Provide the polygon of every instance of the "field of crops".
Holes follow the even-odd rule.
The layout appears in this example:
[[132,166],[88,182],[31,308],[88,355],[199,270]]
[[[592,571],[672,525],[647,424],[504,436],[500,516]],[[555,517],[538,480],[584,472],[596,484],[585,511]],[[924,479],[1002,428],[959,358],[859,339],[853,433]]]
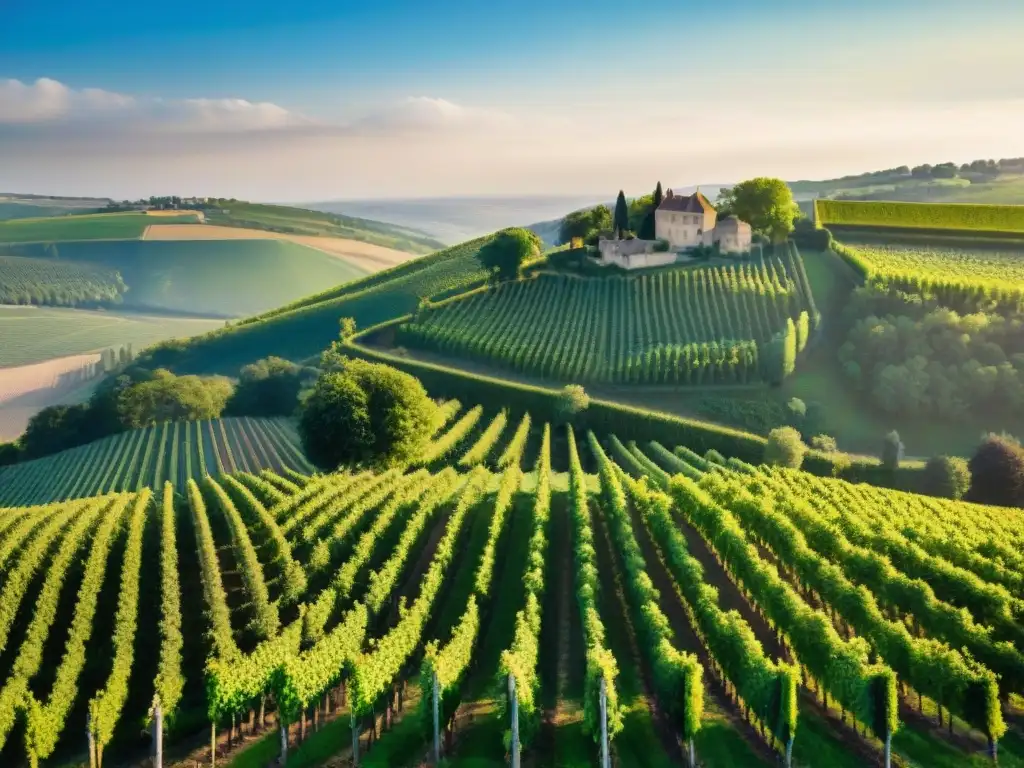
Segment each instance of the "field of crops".
[[24,258],[0,255],[0,304],[40,304],[64,306],[101,303],[114,303],[119,302],[126,286],[119,274],[114,270],[90,264],[81,264],[53,259]]
[[[89,240],[139,239],[148,225],[154,223],[155,219],[143,213],[111,213],[17,219],[0,221],[0,244]],[[198,221],[194,213],[180,216],[160,217],[159,223],[193,222]]]
[[1024,234],[1024,205],[998,205],[857,201],[818,199],[814,201],[816,223],[826,227],[919,229],[990,233]]
[[21,365],[113,347],[117,348],[130,344],[136,352],[152,343],[170,338],[189,337],[224,325],[224,320],[171,317],[159,317],[151,315],[43,307],[12,307],[0,306],[0,368]]
[[309,472],[313,469],[305,458],[293,426],[286,420],[241,417],[199,422],[174,422],[122,433],[37,460],[0,468],[0,505],[8,506],[42,504],[69,499],[125,491],[137,491],[144,487],[159,488],[166,479],[181,487],[190,478],[200,479],[207,474],[239,472],[259,473],[264,470]]
[[1024,248],[973,246],[968,245],[892,243],[884,244],[850,238],[837,248],[838,252],[867,277],[913,291],[930,290],[936,293],[946,306],[959,307],[967,300],[980,295],[1016,303],[1024,293]]
[[[156,696],[168,741],[187,739],[207,725],[219,750],[228,750],[248,731],[281,728],[257,745],[265,765],[281,755],[304,766],[357,758],[360,765],[419,766],[436,747],[451,766],[506,765],[510,743],[537,765],[593,766],[604,749],[621,766],[681,766],[694,756],[702,766],[855,766],[892,764],[946,767],[983,765],[998,746],[1000,764],[1019,765],[1024,751],[1018,727],[1024,680],[1024,514],[849,484],[796,472],[712,463],[683,447],[629,444],[497,414],[489,419],[453,403],[444,407],[426,466],[380,472],[353,470],[325,476],[226,475],[46,506],[0,510],[0,650],[0,751],[0,761],[84,758],[87,736],[107,758],[146,750],[140,731]],[[206,750],[191,755],[208,765]]]
[[[124,307],[226,317],[239,317],[254,314],[321,290],[363,277],[367,272],[353,264],[320,251],[283,240],[230,240],[174,241],[127,240],[61,243],[54,245],[16,246],[9,250],[32,257],[30,264],[38,265],[44,252],[59,257],[58,263],[106,274],[117,272],[126,286],[122,300]],[[54,293],[68,289],[58,274],[50,274],[56,282],[38,290]],[[18,267],[20,260],[12,255],[2,263]]]
[[802,349],[817,313],[800,257],[791,246],[762,262],[746,262],[728,266],[664,271],[633,277],[583,278],[569,275],[541,274],[537,278],[505,284],[423,311],[401,329],[396,343],[487,362],[532,375],[564,381],[669,384],[745,383],[761,379],[764,362],[759,350],[779,333],[785,333],[790,319],[799,329],[795,347]]
[[192,371],[235,373],[240,366],[269,355],[298,359],[317,354],[337,338],[339,317],[353,317],[361,329],[414,312],[423,299],[458,291],[480,284],[487,277],[475,255],[490,238],[481,238],[425,256],[331,289],[240,322],[231,327],[195,340],[184,351],[174,353],[174,362]]

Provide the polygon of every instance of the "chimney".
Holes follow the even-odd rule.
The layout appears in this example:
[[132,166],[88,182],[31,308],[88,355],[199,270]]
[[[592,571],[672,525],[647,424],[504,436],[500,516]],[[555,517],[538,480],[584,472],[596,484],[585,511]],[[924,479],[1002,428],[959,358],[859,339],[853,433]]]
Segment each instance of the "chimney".
[[666,195],[665,194],[666,199],[670,199],[674,197],[672,188],[668,189]]

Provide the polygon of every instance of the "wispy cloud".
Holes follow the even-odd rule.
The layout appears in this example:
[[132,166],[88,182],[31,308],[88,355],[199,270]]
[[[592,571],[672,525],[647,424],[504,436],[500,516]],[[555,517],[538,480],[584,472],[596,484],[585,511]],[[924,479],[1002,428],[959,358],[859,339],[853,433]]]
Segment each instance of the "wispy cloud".
[[13,79],[0,80],[0,125],[30,125],[40,127],[64,126],[85,128],[98,125],[119,130],[180,131],[238,131],[275,129],[313,124],[311,120],[272,103],[233,98],[223,99],[198,98],[182,99],[167,99],[156,97],[139,97],[93,88],[74,89],[53,79],[39,78],[32,84]]

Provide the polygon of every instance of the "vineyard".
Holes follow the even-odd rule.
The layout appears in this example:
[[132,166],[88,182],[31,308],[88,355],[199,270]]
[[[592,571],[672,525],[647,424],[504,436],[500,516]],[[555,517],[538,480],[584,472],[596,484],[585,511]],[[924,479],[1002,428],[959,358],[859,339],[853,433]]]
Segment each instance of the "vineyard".
[[183,487],[189,478],[200,479],[207,474],[244,472],[256,474],[266,470],[282,473],[290,471],[309,472],[313,469],[304,456],[293,426],[288,420],[241,417],[199,422],[169,422],[112,436],[41,459],[0,468],[0,506],[36,505],[77,498],[119,492],[138,491],[145,487],[160,489],[166,480]]
[[526,374],[563,381],[662,384],[745,383],[784,376],[773,369],[784,366],[782,353],[768,348],[791,336],[793,356],[805,345],[818,315],[800,256],[791,245],[763,262],[743,262],[730,266],[662,271],[637,277],[589,279],[548,273],[447,301],[421,312],[399,330],[397,344],[480,360]]
[[[39,760],[146,754],[145,727],[172,745],[206,727],[218,757],[256,735],[263,763],[317,765],[332,757],[362,765],[414,766],[443,755],[449,765],[504,765],[512,750],[536,765],[593,766],[604,753],[621,766],[920,765],[950,767],[1024,762],[1024,514],[819,478],[797,471],[711,461],[682,446],[630,442],[543,424],[504,411],[489,418],[451,402],[440,410],[430,451],[417,466],[382,473],[356,468],[325,476],[265,473],[165,475],[149,488],[0,512],[0,761]],[[191,754],[195,762],[211,764],[207,748]]]
[[900,202],[871,202],[818,199],[814,202],[816,223],[827,228],[887,228],[917,230],[923,229],[985,233],[1000,233],[1017,234],[1024,233],[1024,207],[1017,205],[992,205]]
[[844,245],[835,245],[836,251],[868,279],[895,286],[907,292],[933,292],[945,306],[970,308],[980,298],[1018,305],[1024,297],[1024,248],[972,246],[912,244],[906,243],[882,244],[858,241],[854,238],[844,240]]
[[119,302],[125,290],[124,282],[116,271],[90,264],[80,264],[52,259],[26,258],[0,255],[0,271],[3,275],[3,281],[0,285],[0,304],[41,304],[67,306]]

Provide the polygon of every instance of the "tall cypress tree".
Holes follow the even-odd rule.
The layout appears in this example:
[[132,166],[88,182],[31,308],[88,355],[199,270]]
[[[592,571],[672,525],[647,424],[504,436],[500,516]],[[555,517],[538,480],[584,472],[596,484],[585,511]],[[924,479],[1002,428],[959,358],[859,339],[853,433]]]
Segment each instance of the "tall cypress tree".
[[660,180],[657,184],[654,194],[653,201],[653,209],[657,209],[663,201],[663,192]]
[[628,213],[628,208],[624,194],[621,189],[617,198],[614,212],[613,225],[615,230],[620,236],[627,231],[629,226]]

